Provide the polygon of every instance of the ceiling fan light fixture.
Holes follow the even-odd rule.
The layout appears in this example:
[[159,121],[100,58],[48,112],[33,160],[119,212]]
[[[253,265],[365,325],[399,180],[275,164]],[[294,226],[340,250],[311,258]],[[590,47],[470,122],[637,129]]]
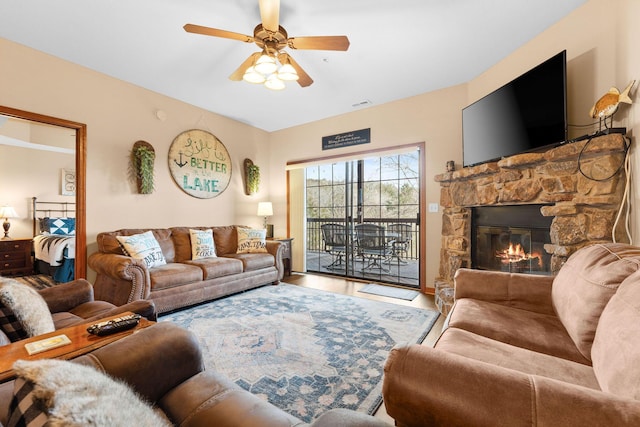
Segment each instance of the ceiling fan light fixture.
[[245,72],[243,76],[243,80],[250,83],[259,84],[264,83],[266,79],[264,75],[261,74],[255,70],[255,67],[251,66]]
[[280,80],[287,81],[296,81],[300,78],[299,77],[294,67],[289,63],[285,63],[278,71],[277,76]]
[[259,73],[264,75],[268,75],[276,72],[278,67],[275,58],[264,53],[258,58],[254,67],[255,71]]
[[267,79],[264,84],[268,89],[275,90],[281,90],[285,89],[285,84],[281,79],[280,80],[276,74],[271,74]]

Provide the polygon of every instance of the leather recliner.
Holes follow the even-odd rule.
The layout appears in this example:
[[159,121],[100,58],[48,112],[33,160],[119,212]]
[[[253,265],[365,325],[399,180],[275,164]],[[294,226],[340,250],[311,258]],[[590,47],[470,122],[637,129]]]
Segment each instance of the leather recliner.
[[[331,410],[314,420],[312,424],[306,424],[238,386],[217,372],[205,371],[202,356],[197,339],[192,333],[170,322],[160,322],[72,361],[93,366],[114,378],[124,381],[144,399],[157,407],[173,425],[184,427],[208,426],[225,427],[287,427],[291,426],[334,427],[390,427],[387,423],[368,415],[344,409]],[[13,391],[13,380],[0,385],[0,423],[6,424]]]
[[[83,279],[79,279],[67,283],[58,285],[38,291],[47,304],[52,316],[54,324],[56,330],[67,327],[98,320],[126,312],[133,312],[153,321],[158,319],[153,301],[143,300],[135,301],[121,306],[117,306],[105,301],[95,300],[93,287],[91,283]],[[5,333],[0,330],[0,346],[12,343]]]

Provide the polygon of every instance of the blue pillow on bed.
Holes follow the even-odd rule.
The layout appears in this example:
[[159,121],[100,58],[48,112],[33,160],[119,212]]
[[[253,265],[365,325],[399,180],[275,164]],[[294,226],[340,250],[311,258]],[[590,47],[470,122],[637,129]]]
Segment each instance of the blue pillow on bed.
[[42,231],[46,233],[60,235],[71,235],[75,234],[75,218],[43,218],[43,224]]

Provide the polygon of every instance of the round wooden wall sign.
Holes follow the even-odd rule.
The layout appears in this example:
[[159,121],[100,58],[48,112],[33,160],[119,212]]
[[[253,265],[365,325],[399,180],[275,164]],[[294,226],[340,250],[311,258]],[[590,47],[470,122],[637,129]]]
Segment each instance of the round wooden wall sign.
[[232,166],[229,154],[223,143],[214,135],[206,131],[196,129],[183,132],[174,139],[170,148],[168,157],[169,169],[174,180],[181,189],[191,196],[199,198],[212,198],[221,194],[227,187],[231,178]]

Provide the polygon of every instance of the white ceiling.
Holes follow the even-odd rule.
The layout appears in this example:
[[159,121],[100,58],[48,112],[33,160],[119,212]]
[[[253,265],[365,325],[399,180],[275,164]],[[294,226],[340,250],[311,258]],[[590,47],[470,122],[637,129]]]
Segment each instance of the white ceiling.
[[377,105],[470,81],[586,1],[582,0],[304,0],[281,0],[280,23],[291,36],[348,35],[351,45],[347,52],[287,50],[315,82],[305,89],[290,83],[284,91],[273,92],[260,85],[231,81],[227,78],[250,54],[259,50],[255,44],[188,33],[181,27],[190,23],[251,35],[260,18],[257,0],[130,0],[126,1],[90,0],[1,0],[0,5],[0,37],[28,46],[114,77],[268,131],[273,131],[365,108],[353,106],[367,100]]

